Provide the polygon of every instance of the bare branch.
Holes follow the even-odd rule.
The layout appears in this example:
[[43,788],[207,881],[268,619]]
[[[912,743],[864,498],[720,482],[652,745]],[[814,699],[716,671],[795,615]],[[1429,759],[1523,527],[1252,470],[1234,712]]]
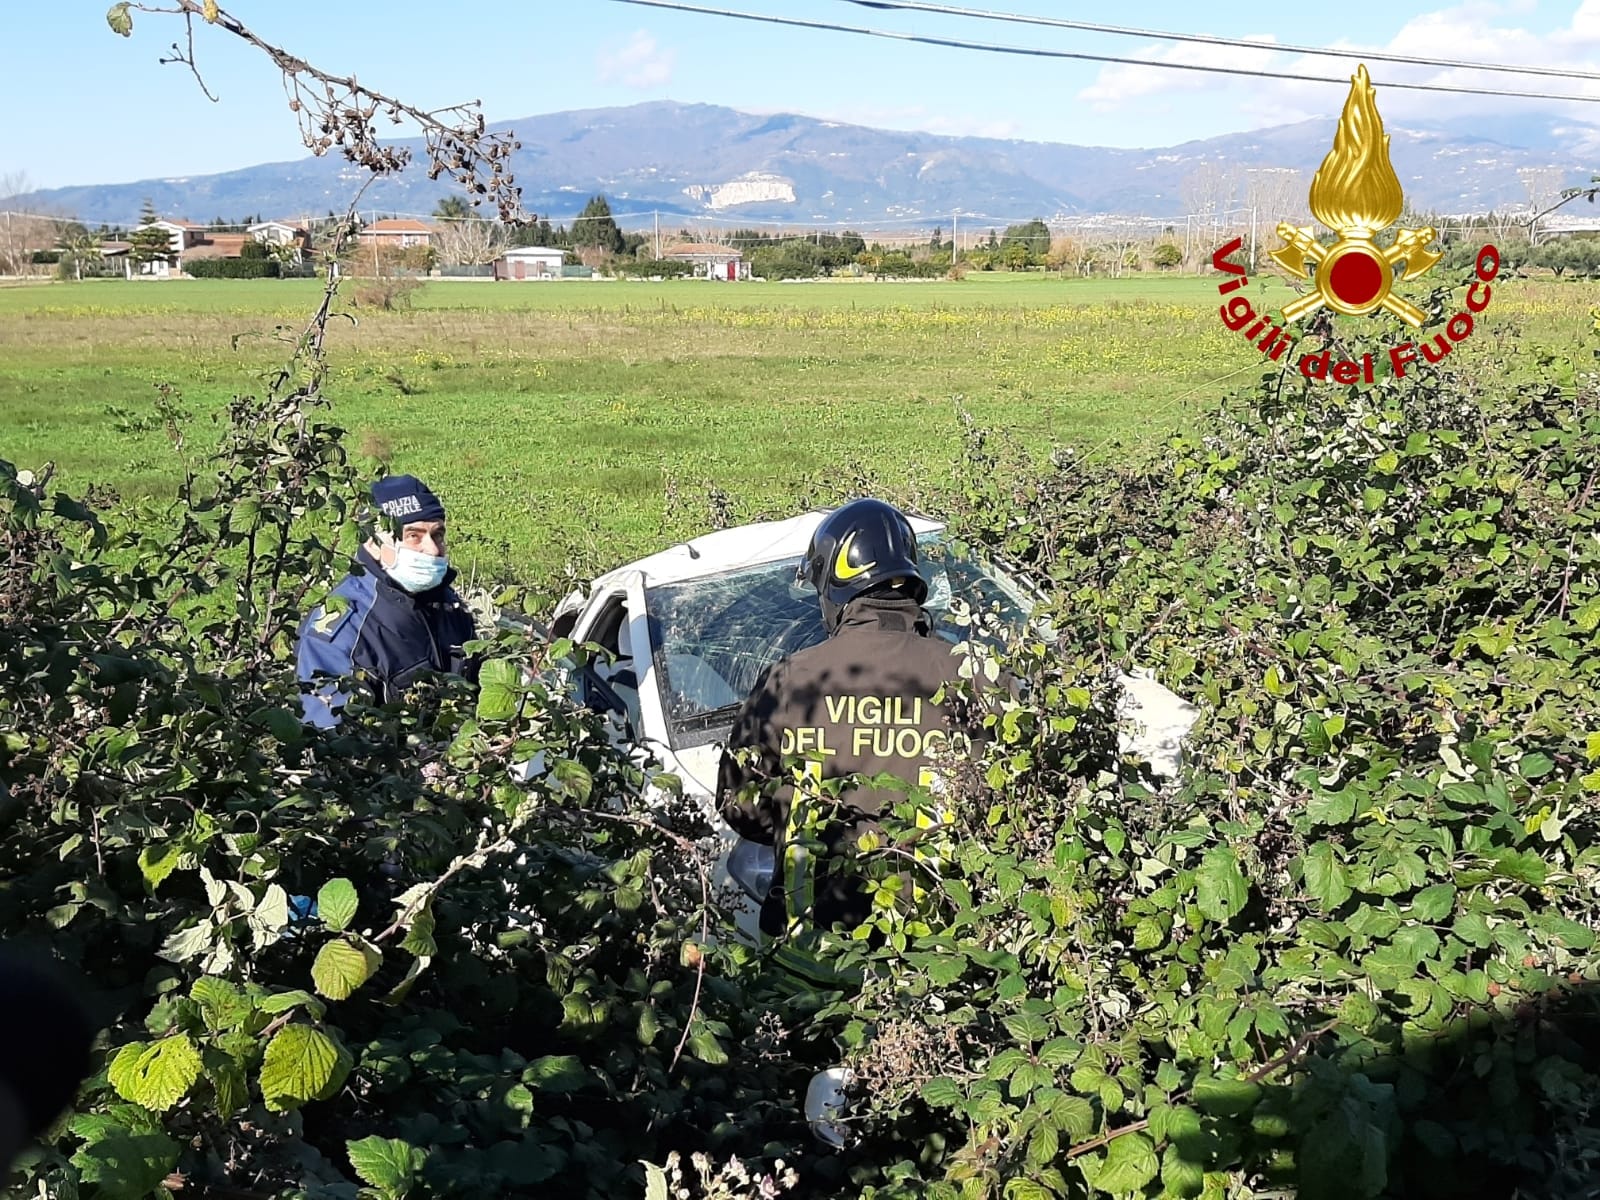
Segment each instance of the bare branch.
[[200,73],[195,59],[194,42],[193,15],[185,12],[184,16],[187,28],[187,51],[182,51],[176,43],[171,44],[172,57],[158,60],[162,65],[179,63],[189,67],[204,95],[215,104],[219,98],[211,92]]
[[296,114],[305,146],[319,157],[337,146],[348,160],[377,176],[397,174],[411,164],[410,151],[380,142],[377,131],[380,120],[389,125],[414,121],[425,135],[429,179],[448,174],[477,206],[489,201],[497,207],[501,221],[520,225],[532,218],[522,210],[520,196],[510,168],[511,154],[521,146],[510,131],[488,132],[479,101],[427,111],[357,82],[356,77],[328,73],[260,37],[227,11],[198,0],[175,0],[175,6],[135,4],[129,7],[148,14],[183,15],[190,28],[190,50],[186,53],[174,43],[172,56],[161,61],[184,63],[200,78],[191,41],[196,16],[263,52],[282,73],[289,107]]

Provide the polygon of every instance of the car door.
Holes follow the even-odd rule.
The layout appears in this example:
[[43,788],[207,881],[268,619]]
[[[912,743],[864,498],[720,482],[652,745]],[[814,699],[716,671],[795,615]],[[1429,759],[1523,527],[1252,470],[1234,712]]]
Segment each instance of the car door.
[[594,707],[615,709],[612,696],[624,702],[623,716],[632,724],[637,738],[659,753],[667,749],[666,724],[650,640],[643,574],[628,571],[590,599],[570,635],[576,643],[594,642],[616,657],[616,662],[597,661],[591,666],[607,688],[580,688],[580,699]]

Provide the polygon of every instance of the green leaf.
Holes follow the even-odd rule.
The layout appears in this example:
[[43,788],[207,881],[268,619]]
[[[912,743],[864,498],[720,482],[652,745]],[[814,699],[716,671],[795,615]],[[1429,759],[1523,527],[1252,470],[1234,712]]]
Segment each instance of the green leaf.
[[924,1102],[935,1108],[951,1108],[960,1104],[965,1098],[960,1085],[953,1079],[941,1076],[929,1080],[920,1087],[919,1094]]
[[328,928],[336,932],[341,932],[347,928],[356,916],[359,900],[355,887],[347,878],[340,877],[328,881],[319,889],[316,899],[317,914]]
[[224,1119],[230,1118],[249,1102],[247,1083],[243,1071],[232,1059],[220,1054],[213,1065],[209,1067],[207,1073],[214,1089],[216,1113]]
[[1293,690],[1293,683],[1285,681],[1277,665],[1273,664],[1267,668],[1263,681],[1263,686],[1268,693],[1275,697],[1283,697],[1289,695]]
[[644,1160],[640,1160],[646,1171],[647,1180],[645,1200],[670,1200],[668,1176],[662,1167]]
[[1468,945],[1478,948],[1488,947],[1493,942],[1493,932],[1482,914],[1475,912],[1465,912],[1457,916],[1452,925],[1452,932]]
[[326,1012],[326,1006],[308,992],[300,989],[276,993],[266,997],[259,1002],[259,1008],[263,1013],[274,1014],[285,1012],[304,1004],[313,1019],[321,1020]]
[[1351,1200],[1369,1200],[1382,1194],[1387,1180],[1387,1155],[1383,1131],[1348,1108],[1341,1108],[1318,1121],[1304,1136],[1298,1157],[1298,1166],[1303,1195],[1314,1197],[1337,1196]]
[[1055,1160],[1059,1153],[1060,1145],[1059,1133],[1051,1123],[1041,1121],[1036,1125],[1028,1145],[1026,1158],[1030,1167],[1037,1169],[1047,1166]]
[[1159,1163],[1154,1144],[1142,1132],[1122,1135],[1111,1142],[1106,1155],[1093,1169],[1092,1176],[1087,1169],[1085,1173],[1094,1188],[1117,1195],[1140,1191],[1159,1173]]
[[1352,894],[1347,871],[1338,858],[1334,847],[1328,842],[1319,842],[1307,849],[1304,860],[1304,880],[1307,891],[1318,903],[1323,912],[1330,912],[1342,905]]
[[131,0],[124,0],[111,6],[106,17],[108,24],[114,33],[124,37],[130,37],[132,30],[132,19],[129,11],[131,7]]
[[525,1117],[529,1117],[535,1112],[535,1101],[531,1090],[521,1083],[516,1083],[506,1090],[501,1102],[511,1111]]
[[502,721],[511,719],[517,712],[519,694],[522,686],[522,671],[516,663],[505,659],[490,659],[481,665],[479,675],[479,692],[476,707],[476,716],[481,721]]
[[1525,754],[1518,763],[1517,768],[1518,773],[1526,780],[1535,780],[1549,773],[1554,767],[1554,761],[1547,755],[1540,752]]
[[1194,1082],[1191,1093],[1192,1102],[1204,1112],[1214,1116],[1237,1116],[1249,1112],[1260,1099],[1261,1090],[1258,1084],[1245,1080],[1214,1077],[1203,1077]]
[[195,1043],[186,1035],[174,1035],[149,1044],[134,1043],[121,1048],[113,1059],[108,1074],[111,1084],[122,1098],[157,1112],[165,1112],[183,1098],[201,1075],[202,1061]]
[[299,716],[285,708],[273,706],[260,708],[249,716],[250,723],[265,727],[275,740],[284,745],[294,745],[303,740],[305,735],[305,726]]
[[258,950],[277,941],[289,922],[289,906],[287,893],[279,884],[273,883],[268,885],[261,899],[247,916],[247,923],[250,927],[254,947]]
[[152,892],[158,890],[161,883],[170,876],[183,857],[183,851],[177,843],[167,843],[157,846],[147,846],[139,852],[138,860],[141,871]]
[[1020,1045],[1028,1046],[1043,1041],[1049,1036],[1050,1028],[1043,1017],[1033,1013],[1019,1013],[1004,1017],[1003,1024]]
[[554,765],[551,772],[551,777],[574,802],[581,805],[587,803],[592,795],[594,783],[591,772],[581,763],[568,759],[559,759]]
[[1242,910],[1248,900],[1248,884],[1238,867],[1234,852],[1228,846],[1214,846],[1208,849],[1200,866],[1196,872],[1197,902],[1202,912],[1214,921],[1226,922]]
[[74,1154],[71,1161],[80,1173],[81,1182],[95,1185],[98,1200],[145,1200],[176,1167],[181,1151],[179,1143],[162,1133],[134,1133],[123,1127],[111,1125],[89,1141]]
[[1455,904],[1456,890],[1451,884],[1440,883],[1424,888],[1413,897],[1411,902],[1412,914],[1419,920],[1429,922],[1440,921],[1452,912]]
[[1020,1177],[1011,1179],[1006,1183],[1003,1194],[1004,1200],[1055,1200],[1055,1195],[1042,1184],[1030,1179]]
[[1064,1067],[1075,1060],[1081,1050],[1081,1045],[1069,1038],[1056,1038],[1046,1043],[1038,1052],[1038,1060],[1041,1065],[1052,1068]]
[[1086,1138],[1094,1127],[1094,1110],[1090,1101],[1082,1097],[1062,1095],[1054,1098],[1050,1101],[1053,1119],[1058,1126],[1071,1140],[1078,1141]]
[[1313,793],[1306,806],[1307,818],[1315,825],[1338,825],[1347,823],[1354,815],[1356,803],[1354,795],[1347,790],[1329,791],[1318,789]]
[[651,1045],[660,1032],[660,1024],[654,1008],[650,1004],[646,1004],[641,1007],[636,1031],[637,1037],[641,1045]]
[[[545,1056],[533,1061],[523,1073],[523,1081],[544,1092],[555,1094],[564,1094],[579,1091],[590,1083],[590,1077],[580,1058],[569,1055],[557,1056]],[[715,1045],[715,1038],[707,1030],[702,1030],[701,1035],[709,1037]],[[727,1062],[727,1056],[722,1052],[721,1062]],[[690,1046],[694,1045],[695,1039],[691,1037]]]
[[1177,1146],[1173,1145],[1167,1147],[1162,1159],[1161,1178],[1165,1196],[1188,1198],[1200,1195],[1204,1187],[1204,1164],[1191,1162],[1185,1159]]
[[1166,939],[1159,922],[1149,917],[1137,921],[1133,933],[1132,945],[1135,950],[1142,951],[1153,949],[1161,945]]
[[347,1150],[353,1170],[365,1182],[380,1192],[388,1200],[398,1200],[410,1191],[426,1161],[427,1152],[401,1139],[389,1139],[374,1135],[362,1139],[347,1142]]
[[1440,938],[1431,928],[1418,925],[1401,928],[1393,936],[1393,944],[1413,965],[1417,964],[1436,955],[1440,947]]
[[405,938],[401,943],[401,948],[419,958],[430,958],[437,955],[438,947],[433,935],[436,925],[430,902],[422,907],[413,917]]
[[158,952],[158,956],[170,962],[181,963],[196,958],[210,949],[216,932],[211,923],[204,920],[193,926],[173,932],[163,942]]
[[382,960],[381,952],[369,942],[355,935],[347,935],[323,945],[310,969],[317,992],[330,999],[344,1000],[360,987],[378,970]]
[[207,1027],[214,1032],[230,1029],[242,1023],[254,1009],[251,1003],[237,987],[228,981],[212,976],[203,976],[195,981],[190,990],[190,996],[199,1006]]
[[289,1110],[337,1089],[348,1069],[348,1056],[327,1034],[308,1025],[296,1023],[285,1026],[276,1034],[266,1048],[260,1075],[260,1085],[268,1108],[277,1111]]
[[711,1065],[725,1065],[729,1060],[728,1053],[719,1040],[711,1031],[703,1029],[691,1035],[687,1044],[688,1049],[692,1056],[701,1061]]

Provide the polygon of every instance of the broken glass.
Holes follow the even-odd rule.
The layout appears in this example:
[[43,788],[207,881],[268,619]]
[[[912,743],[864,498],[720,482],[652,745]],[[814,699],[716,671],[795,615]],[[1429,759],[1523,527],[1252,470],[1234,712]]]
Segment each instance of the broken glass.
[[[813,589],[794,585],[798,559],[788,559],[646,589],[651,644],[672,746],[680,750],[724,737],[739,707],[767,667],[825,638],[818,598]],[[991,566],[957,552],[936,533],[920,538],[920,551],[930,587],[926,604],[939,635],[954,644],[971,638],[975,628],[962,619],[963,610],[995,614],[1001,630],[1021,631],[1032,606],[1023,589]]]

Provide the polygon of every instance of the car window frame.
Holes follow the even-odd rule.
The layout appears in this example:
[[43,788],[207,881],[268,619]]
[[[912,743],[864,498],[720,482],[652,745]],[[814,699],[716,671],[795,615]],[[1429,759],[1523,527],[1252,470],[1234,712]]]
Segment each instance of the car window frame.
[[[664,742],[675,754],[721,743],[736,720],[746,698],[734,704],[706,710],[681,720],[672,718],[667,690],[671,673],[666,661],[667,651],[655,635],[658,628],[665,634],[665,624],[652,611],[646,632],[653,668],[649,675],[655,684],[650,693],[656,705]],[[1012,601],[1032,617],[1041,601],[1036,591],[992,558],[974,553],[970,545],[950,536],[944,527],[918,533],[919,550],[931,543],[939,543],[947,555],[960,551],[995,580]],[[667,581],[643,589],[646,606],[655,590],[690,584],[706,584],[748,572],[784,566],[793,571],[804,557],[797,554],[751,563],[746,563],[708,574]]]

